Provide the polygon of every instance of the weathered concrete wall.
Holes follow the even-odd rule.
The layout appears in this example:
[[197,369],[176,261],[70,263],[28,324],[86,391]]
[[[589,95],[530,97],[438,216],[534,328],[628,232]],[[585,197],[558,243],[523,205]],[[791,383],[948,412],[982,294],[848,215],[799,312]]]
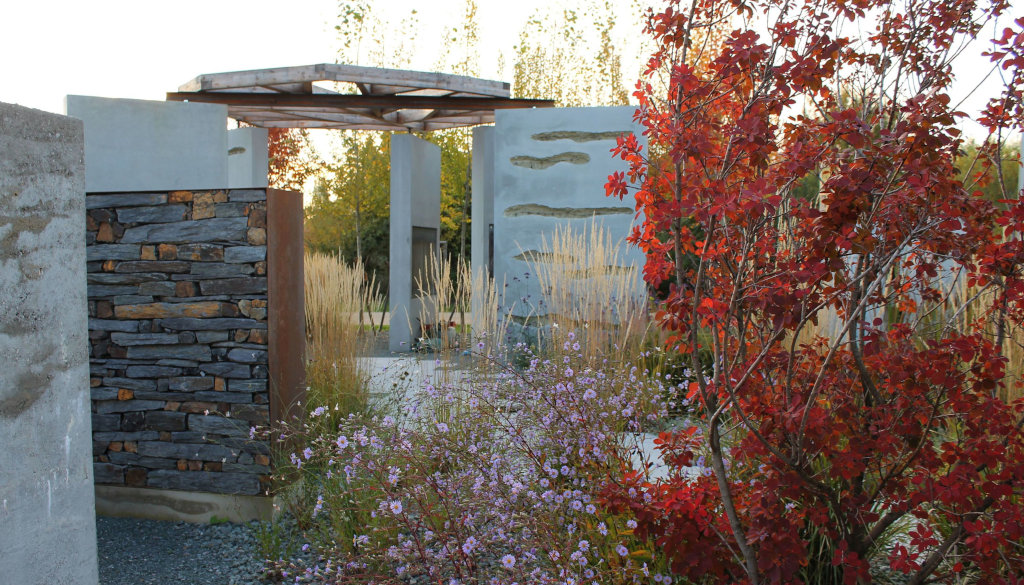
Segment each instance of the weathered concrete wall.
[[[542,296],[537,279],[525,276],[531,270],[524,257],[540,249],[545,238],[549,241],[556,227],[568,225],[581,232],[594,221],[616,241],[623,240],[620,260],[628,265],[643,266],[644,258],[640,251],[624,244],[634,222],[634,201],[606,197],[604,187],[610,173],[626,170],[626,163],[611,156],[617,135],[633,131],[640,140],[642,128],[633,123],[634,106],[615,107],[502,110],[496,112],[494,159],[494,278],[499,287],[504,286],[503,308],[518,316],[545,314],[539,302]],[[643,292],[638,281],[638,295]]]
[[436,230],[433,244],[437,254],[440,235],[440,149],[435,145],[408,134],[398,134],[391,138],[390,250],[389,295],[391,312],[389,336],[390,350],[395,351],[408,351],[419,333],[417,329],[422,305],[430,299],[414,297],[413,250],[413,228],[424,228]]
[[144,192],[86,195],[86,228],[93,415],[93,444],[96,484],[249,495],[265,493],[269,486],[269,445],[249,439],[250,426],[269,423],[267,229],[266,190]]
[[268,183],[269,154],[268,149],[268,129],[248,127],[229,130],[227,134],[228,144],[228,189],[268,188]]
[[0,522],[0,582],[21,584],[88,585],[98,583],[92,469],[89,445],[88,353],[85,279],[83,130],[79,120],[0,103],[0,364]]
[[228,183],[227,107],[223,105],[105,98],[72,95],[66,97],[66,114],[83,120],[85,129],[86,191],[90,193],[224,188]]

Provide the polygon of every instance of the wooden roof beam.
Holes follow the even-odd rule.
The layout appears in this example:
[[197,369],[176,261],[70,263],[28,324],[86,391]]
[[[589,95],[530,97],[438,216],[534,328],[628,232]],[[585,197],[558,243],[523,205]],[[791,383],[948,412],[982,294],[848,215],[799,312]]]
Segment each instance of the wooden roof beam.
[[431,88],[474,93],[499,97],[509,97],[511,88],[508,83],[450,74],[367,67],[339,64],[316,64],[312,65],[208,74],[200,75],[180,86],[178,91],[215,91],[269,85],[323,81],[332,81],[399,86],[414,88]]
[[263,94],[228,92],[170,92],[165,95],[169,101],[188,101],[243,106],[298,107],[326,107],[347,108],[358,107],[404,109],[446,109],[481,110],[512,109],[536,107],[554,107],[554,100],[499,98],[467,98],[419,96],[386,96],[335,94]]

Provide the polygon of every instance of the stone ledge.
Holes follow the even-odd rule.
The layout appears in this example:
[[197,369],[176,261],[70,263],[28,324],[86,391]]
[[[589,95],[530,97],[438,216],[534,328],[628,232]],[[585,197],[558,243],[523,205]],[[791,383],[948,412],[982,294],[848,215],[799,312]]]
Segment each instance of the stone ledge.
[[273,516],[273,498],[265,496],[246,496],[118,486],[96,485],[95,489],[96,513],[102,516],[140,518],[156,520],[208,523],[215,517],[233,522],[245,522],[253,520],[269,521]]

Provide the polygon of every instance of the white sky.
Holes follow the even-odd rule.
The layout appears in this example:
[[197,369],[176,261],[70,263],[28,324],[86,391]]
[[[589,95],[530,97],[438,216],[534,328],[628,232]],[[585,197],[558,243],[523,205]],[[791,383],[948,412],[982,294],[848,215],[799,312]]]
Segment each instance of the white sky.
[[[338,45],[335,27],[337,0],[173,0],[165,3],[148,0],[27,0],[7,2],[0,17],[0,100],[62,114],[64,95],[73,94],[163,100],[165,93],[200,74],[249,69],[334,62]],[[542,0],[517,0],[514,4],[503,1],[480,0],[479,16],[483,46],[480,64],[493,72],[498,50],[503,47],[507,61],[523,23]],[[424,24],[421,42],[440,36],[439,27],[459,21],[462,0],[428,1],[390,0],[383,4],[387,12],[404,14],[415,8]],[[434,56],[425,50],[416,61],[419,68],[432,69]]]
[[[24,0],[7,2],[0,17],[0,100],[63,114],[63,96],[71,94],[162,100],[165,94],[199,74],[335,61],[338,42],[334,28],[337,11],[337,0],[173,0],[165,3],[152,0]],[[479,0],[482,76],[510,81],[508,73],[497,72],[497,55],[503,51],[507,65],[511,65],[512,49],[525,22],[537,7],[553,4],[552,0]],[[390,14],[403,15],[416,8],[422,24],[418,51],[411,68],[431,70],[436,59],[436,48],[442,27],[459,23],[464,0],[382,0],[379,4]],[[956,70],[961,79],[952,98],[956,101],[972,89],[991,68],[978,54],[985,43],[977,43]],[[962,108],[971,115],[999,89],[997,76],[992,76]],[[1014,8],[997,26],[999,30],[1024,12],[1024,0],[1013,0]],[[615,0],[618,5],[630,4],[627,0]],[[975,128],[967,127],[968,134],[976,134]]]

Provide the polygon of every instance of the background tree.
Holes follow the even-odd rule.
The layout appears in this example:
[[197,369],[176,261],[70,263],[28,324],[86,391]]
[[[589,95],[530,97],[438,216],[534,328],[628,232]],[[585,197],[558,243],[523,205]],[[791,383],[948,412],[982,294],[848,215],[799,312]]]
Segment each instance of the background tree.
[[[997,205],[959,180],[955,163],[963,145],[950,97],[952,60],[1007,4],[910,0],[906,2],[822,0],[806,2],[670,1],[665,11],[652,17],[648,30],[660,44],[648,70],[670,72],[667,94],[661,95],[646,80],[639,86],[640,118],[657,158],[641,151],[633,138],[621,140],[618,153],[632,165],[609,179],[609,194],[625,195],[629,178],[641,182],[636,205],[647,221],[632,237],[647,253],[646,279],[654,285],[673,280],[659,319],[671,333],[668,346],[690,359],[688,394],[701,424],[657,440],[675,472],[667,481],[650,482],[635,473],[609,485],[609,503],[637,514],[640,534],[656,537],[678,574],[697,583],[869,583],[882,567],[905,574],[906,583],[1020,583],[1024,578],[1024,399],[1008,405],[998,394],[1016,381],[1007,373],[1006,332],[1024,322],[1024,204],[1013,191]],[[999,153],[1010,130],[1020,131],[1024,35],[1022,18],[995,52],[1014,84],[980,118],[991,131],[990,148]],[[717,48],[699,42],[703,31],[724,22],[734,29]],[[804,198],[795,188],[816,173],[821,185]],[[843,102],[843,87],[866,88],[856,103]]]
[[[640,45],[628,31],[638,28],[641,13],[635,0],[622,11],[622,3],[613,4],[611,0],[587,0],[557,4],[538,10],[523,30],[515,50],[513,92],[518,97],[554,98],[562,105],[583,106],[625,104],[629,100],[625,77],[633,77],[634,64],[624,68],[619,47]],[[363,255],[367,269],[375,271],[378,282],[386,282],[386,262],[378,262],[368,256],[387,258],[387,205],[375,204],[359,215],[359,232],[371,225],[375,231],[369,239],[350,232],[357,226],[351,220],[357,203],[349,187],[348,168],[373,167],[388,138],[371,142],[378,145],[378,153],[358,133],[342,132],[330,160],[327,182],[307,208],[307,231],[311,247]],[[382,4],[368,0],[340,1],[338,10],[339,62],[368,66],[415,69],[412,59],[418,55],[424,31],[418,12],[391,12]],[[416,134],[441,147],[441,239],[446,241],[453,260],[468,259],[471,251],[469,211],[471,207],[470,178],[471,130],[466,128]],[[482,75],[480,60],[480,28],[475,0],[466,0],[458,20],[443,28],[429,44],[441,48],[432,67],[436,71],[478,77]],[[388,192],[388,173],[366,174],[367,181],[381,181],[363,188],[375,194]],[[627,20],[615,13],[630,15]],[[344,92],[355,88],[338,87]],[[363,164],[359,157],[369,157]],[[382,225],[383,234],[375,232]]]
[[268,178],[270,187],[280,189],[302,192],[307,180],[317,174],[322,166],[322,162],[310,142],[307,131],[303,129],[269,128],[268,133]]
[[963,181],[965,189],[980,191],[986,199],[994,203],[1013,197],[1016,190],[1021,166],[1019,145],[1011,144],[1002,144],[998,151],[991,143],[979,145],[972,140],[963,145],[961,152],[956,159],[957,177]]
[[305,238],[307,247],[313,250],[337,254],[349,260],[361,259],[369,275],[373,275],[385,292],[388,284],[389,203],[390,137],[387,133],[349,132],[343,134],[338,141],[335,152],[336,161],[326,166],[314,190],[312,199],[305,209]]
[[[610,0],[590,0],[576,6],[552,5],[537,10],[521,31],[518,43],[514,49],[513,90],[516,97],[525,98],[554,99],[559,107],[568,107],[627,104],[629,92],[622,71],[622,58],[616,47],[619,30],[616,13]],[[638,10],[630,10],[625,14],[636,15]],[[633,31],[640,26],[632,26]]]

